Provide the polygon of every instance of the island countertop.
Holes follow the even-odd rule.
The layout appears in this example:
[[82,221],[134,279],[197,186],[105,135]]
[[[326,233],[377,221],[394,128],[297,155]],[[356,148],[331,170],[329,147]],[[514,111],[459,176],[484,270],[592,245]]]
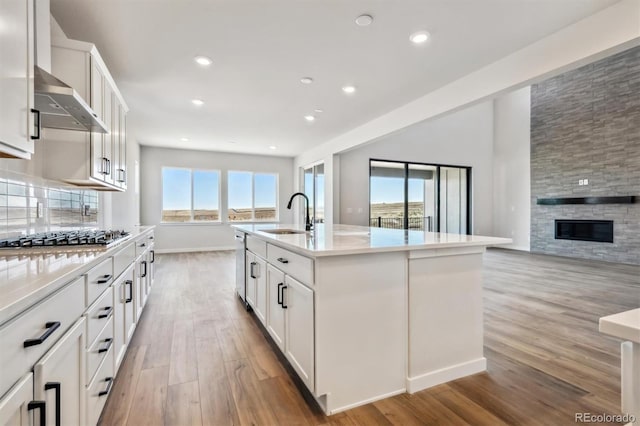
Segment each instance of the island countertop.
[[[236,230],[253,235],[261,239],[279,246],[313,257],[417,250],[480,246],[491,246],[511,243],[512,239],[461,234],[437,233],[425,231],[392,229],[339,224],[316,224],[312,231],[304,232],[303,225],[283,224],[248,224],[246,225],[232,225]],[[271,234],[270,230],[295,230],[303,233],[279,234]]]

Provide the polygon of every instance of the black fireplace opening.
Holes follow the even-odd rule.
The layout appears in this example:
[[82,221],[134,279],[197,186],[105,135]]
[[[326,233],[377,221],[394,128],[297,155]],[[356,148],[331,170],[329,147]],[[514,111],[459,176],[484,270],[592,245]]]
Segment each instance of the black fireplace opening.
[[613,220],[561,220],[555,219],[555,238],[560,239],[575,240],[597,242],[613,243]]

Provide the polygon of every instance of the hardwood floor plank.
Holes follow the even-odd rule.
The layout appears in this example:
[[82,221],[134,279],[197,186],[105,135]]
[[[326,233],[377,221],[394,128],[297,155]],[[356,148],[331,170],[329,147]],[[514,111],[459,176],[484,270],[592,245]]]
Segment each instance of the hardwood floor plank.
[[374,404],[368,404],[363,406],[357,407],[352,409],[347,412],[347,416],[357,425],[366,425],[377,426],[392,425],[391,421],[382,414]]
[[200,403],[203,423],[213,425],[240,425],[240,420],[227,377],[221,350],[216,339],[210,339],[200,340],[196,340],[196,346],[198,369],[198,381],[201,398]]
[[202,420],[199,387],[198,382],[194,382],[182,383],[168,386],[165,420],[165,425],[196,426],[202,426]]
[[164,424],[167,390],[167,385],[169,370],[168,365],[150,369],[144,369],[141,371],[136,390],[132,403],[132,408],[129,413],[127,421],[127,426],[155,426]]
[[225,367],[233,396],[238,412],[241,424],[246,425],[275,425],[280,424],[264,395],[260,390],[257,379],[250,365],[246,359],[240,359],[225,362]]
[[128,350],[116,377],[112,390],[105,405],[100,423],[102,426],[119,425],[126,424],[128,416],[137,387],[139,376],[142,370],[142,366],[145,356],[146,346],[134,346]]
[[141,322],[149,323],[146,335],[142,340],[148,347],[144,359],[143,369],[149,369],[164,366],[169,366],[171,359],[171,351],[173,335],[174,318],[167,315],[161,315],[153,317],[144,314]]
[[194,330],[193,321],[188,318],[183,320],[175,320],[174,325],[170,358],[169,385],[197,381],[198,377]]

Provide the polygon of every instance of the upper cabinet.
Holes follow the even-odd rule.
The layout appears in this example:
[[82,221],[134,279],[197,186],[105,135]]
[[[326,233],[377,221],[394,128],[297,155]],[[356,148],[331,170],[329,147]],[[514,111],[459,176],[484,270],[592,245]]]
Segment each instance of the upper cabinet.
[[66,39],[53,39],[52,43],[51,60],[52,74],[76,90],[81,97],[86,100],[98,119],[106,125],[109,133],[81,132],[47,128],[43,129],[42,150],[39,146],[37,155],[42,154],[44,177],[82,186],[103,190],[125,190],[127,177],[126,152],[126,115],[128,108],[122,97],[96,47],[92,44]]
[[34,140],[40,135],[34,124],[39,124],[39,113],[33,109],[34,103],[34,5],[33,0],[1,0],[0,5],[0,16],[5,24],[0,32],[0,157],[20,158],[29,159],[34,151]]

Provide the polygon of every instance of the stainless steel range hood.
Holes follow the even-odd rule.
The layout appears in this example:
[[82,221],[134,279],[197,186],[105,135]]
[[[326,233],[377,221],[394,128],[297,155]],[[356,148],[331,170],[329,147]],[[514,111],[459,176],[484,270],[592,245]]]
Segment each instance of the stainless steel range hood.
[[107,127],[98,117],[91,108],[74,89],[39,67],[35,66],[34,86],[35,90],[35,106],[41,115],[41,126],[47,128],[65,129],[70,130],[103,133],[109,133]]

